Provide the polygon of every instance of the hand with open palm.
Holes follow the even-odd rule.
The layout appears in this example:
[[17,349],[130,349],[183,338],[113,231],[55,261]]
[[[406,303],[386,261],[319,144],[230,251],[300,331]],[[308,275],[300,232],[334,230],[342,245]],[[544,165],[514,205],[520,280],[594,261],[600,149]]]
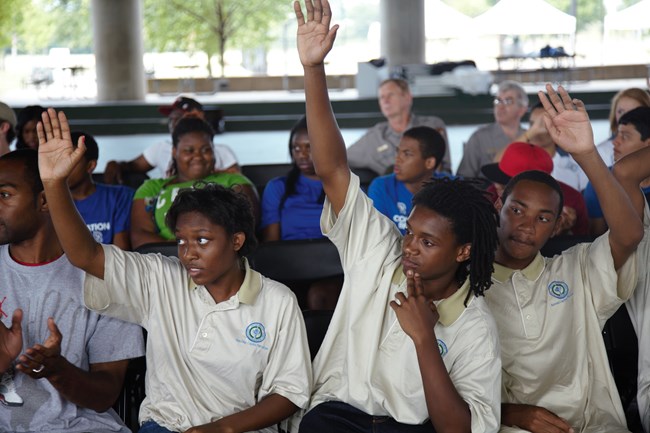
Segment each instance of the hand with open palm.
[[301,62],[304,67],[308,67],[321,65],[332,47],[338,30],[338,25],[333,26],[330,30],[330,23],[332,15],[330,6],[328,0],[305,0],[305,4],[307,15],[306,20],[301,9],[299,1],[294,1],[294,9],[298,23],[297,38],[298,51]]
[[54,109],[50,108],[42,114],[42,122],[38,123],[37,130],[39,141],[39,171],[43,182],[66,179],[83,156],[85,149],[84,137],[80,137],[77,148],[74,147],[71,138],[69,125],[65,115],[61,110],[57,113]]
[[554,142],[564,150],[575,156],[595,151],[592,127],[584,103],[580,100],[571,98],[567,92],[562,86],[558,86],[557,93],[551,84],[547,84],[546,88],[548,95],[541,91],[537,93],[545,109],[544,120],[546,127]]
[[2,323],[0,321],[0,373],[8,368],[16,357],[19,355],[23,345],[22,334],[22,329],[21,325],[23,314],[21,308],[14,311],[12,318],[12,325],[9,329]]

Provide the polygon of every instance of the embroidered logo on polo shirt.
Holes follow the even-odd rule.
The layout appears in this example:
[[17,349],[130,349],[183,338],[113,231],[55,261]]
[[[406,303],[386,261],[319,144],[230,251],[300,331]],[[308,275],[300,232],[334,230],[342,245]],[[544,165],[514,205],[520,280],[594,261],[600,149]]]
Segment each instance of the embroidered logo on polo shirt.
[[553,306],[566,301],[572,295],[566,282],[560,281],[552,281],[548,287],[548,291],[551,296],[559,300],[560,301],[550,304]]
[[440,353],[441,357],[443,357],[447,354],[448,350],[448,349],[444,341],[440,339],[437,339],[438,348]]
[[247,326],[246,331],[246,336],[248,340],[254,343],[259,343],[263,341],[266,337],[266,333],[264,325],[258,322],[253,322]]

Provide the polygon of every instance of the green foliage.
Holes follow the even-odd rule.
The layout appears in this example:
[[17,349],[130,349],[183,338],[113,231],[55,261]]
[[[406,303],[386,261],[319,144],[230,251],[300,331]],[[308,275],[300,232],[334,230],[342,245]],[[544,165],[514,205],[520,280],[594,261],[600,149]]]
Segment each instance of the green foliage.
[[11,46],[11,42],[13,37],[16,32],[21,18],[20,13],[22,6],[22,0],[0,0],[0,48],[8,47]]
[[[68,47],[72,52],[92,52],[92,33],[90,11],[90,0],[33,0],[21,2],[16,21],[16,32],[18,39],[19,50],[31,53],[45,52],[50,47]],[[0,4],[4,4],[6,0],[2,0]]]
[[[600,24],[601,26],[604,18],[605,10],[602,0],[577,0],[577,30],[580,31],[594,24]],[[559,9],[567,13],[571,13],[571,4],[573,0],[545,0],[550,4]]]
[[642,0],[622,0],[621,3],[620,8],[619,6],[618,10],[621,10],[640,2]]
[[366,40],[370,26],[374,22],[380,22],[380,9],[377,0],[358,0],[354,2],[347,2],[341,1],[340,11],[334,10],[333,13],[335,17],[338,16],[337,22],[346,22],[342,29],[346,33],[341,33],[340,37],[344,37],[348,40]]
[[[601,23],[605,14],[605,10],[602,0],[577,0],[577,26],[578,32],[595,23]],[[474,17],[486,11],[497,3],[497,0],[443,0],[444,2],[469,16]],[[571,13],[571,4],[573,0],[545,0],[550,4],[559,9],[567,13]],[[639,0],[623,0],[624,3],[633,3]],[[523,17],[520,19],[531,19]]]
[[276,32],[271,31],[285,20],[290,9],[290,4],[285,0],[258,0],[254,1],[232,0],[169,0],[162,2],[158,0],[144,0],[145,26],[145,47],[157,50],[179,50],[202,51],[210,55],[218,53],[223,70],[224,61],[223,56],[229,45],[242,49],[268,46]]

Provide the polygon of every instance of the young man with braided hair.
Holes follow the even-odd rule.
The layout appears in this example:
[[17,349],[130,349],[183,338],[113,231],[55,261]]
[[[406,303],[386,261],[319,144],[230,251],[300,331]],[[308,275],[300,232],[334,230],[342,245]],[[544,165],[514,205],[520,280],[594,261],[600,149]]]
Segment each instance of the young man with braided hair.
[[327,197],[321,219],[322,232],[338,247],[345,275],[342,292],[322,346],[314,361],[315,389],[309,409],[302,419],[299,431],[312,433],[373,431],[373,426],[381,422],[385,431],[406,432],[496,432],[500,417],[500,370],[499,345],[494,321],[481,294],[489,287],[496,242],[496,215],[483,193],[464,181],[445,179],[429,183],[415,195],[404,239],[393,223],[378,211],[359,187],[359,179],[349,171],[345,146],[333,115],[327,92],[323,61],[332,47],[337,27],[330,28],[331,11],[327,0],[306,0],[306,18],[297,2],[294,7],[298,21],[298,48],[305,75],[306,109],[313,162]]
[[545,111],[545,124],[554,142],[571,154],[592,182],[601,202],[611,230],[591,243],[580,244],[552,258],[543,258],[539,251],[561,224],[562,195],[559,184],[547,174],[537,171],[522,172],[510,180],[497,204],[500,214],[499,241],[492,287],[486,297],[498,325],[503,366],[502,411],[502,432],[558,432],[563,433],[628,432],[622,406],[609,366],[601,332],[606,320],[632,295],[636,282],[636,264],[635,251],[643,235],[642,223],[631,202],[597,152],[589,119],[583,103],[570,97],[561,86],[557,92],[550,84],[545,87],[549,95],[539,92]]

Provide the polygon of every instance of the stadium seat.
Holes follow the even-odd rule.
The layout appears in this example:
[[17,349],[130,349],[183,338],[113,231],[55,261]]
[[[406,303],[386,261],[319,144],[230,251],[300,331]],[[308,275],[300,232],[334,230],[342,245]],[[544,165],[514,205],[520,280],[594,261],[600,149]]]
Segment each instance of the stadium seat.
[[146,365],[145,356],[136,358],[130,360],[124,380],[124,386],[116,402],[114,403],[113,408],[121,419],[133,432],[137,432],[139,429],[138,415],[141,404],[145,397],[145,379]]
[[174,257],[178,257],[178,248],[176,242],[172,241],[167,242],[157,242],[144,244],[135,249],[135,251],[142,254],[155,253],[159,253],[166,256]]
[[312,361],[313,360],[319,349],[326,333],[334,311],[328,310],[303,310],[303,316],[305,323],[309,349],[310,351]]
[[[148,175],[143,173],[127,172],[122,173],[123,185],[130,187],[137,190],[144,182],[149,179]],[[103,173],[93,173],[92,177],[95,182],[103,183]]]
[[248,257],[253,268],[267,277],[281,282],[294,281],[306,281],[327,278],[342,275],[343,273],[337,249],[327,238],[315,239],[269,242],[260,244],[255,252]]
[[369,185],[378,175],[376,172],[368,168],[357,168],[351,167],[351,171],[358,176],[360,180],[360,184],[363,191],[367,192]]
[[280,164],[268,164],[246,165],[242,165],[241,168],[242,174],[248,178],[255,186],[258,192],[261,196],[268,181],[276,177],[285,176],[292,168],[292,163],[282,163]]
[[333,308],[328,306],[320,306],[320,303],[314,304],[310,302],[309,292],[313,289],[327,298],[330,290],[340,290],[342,282],[343,273],[338,252],[334,245],[326,238],[317,239],[267,242],[260,244],[258,249],[248,257],[252,267],[262,274],[286,285],[294,291],[302,308],[308,308],[311,304],[313,308]]

